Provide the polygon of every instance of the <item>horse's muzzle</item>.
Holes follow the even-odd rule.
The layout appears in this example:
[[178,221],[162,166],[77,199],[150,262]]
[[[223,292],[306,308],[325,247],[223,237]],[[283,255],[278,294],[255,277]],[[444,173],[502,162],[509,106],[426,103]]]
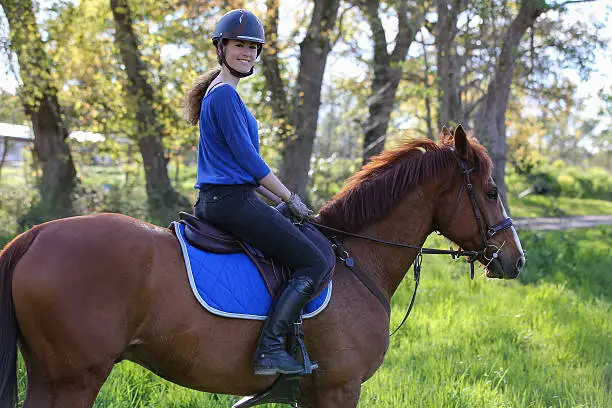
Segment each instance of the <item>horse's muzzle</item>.
[[502,259],[498,258],[493,259],[487,266],[485,275],[489,278],[508,279],[514,279],[518,277],[525,264],[525,256],[521,256],[514,262],[510,260],[505,262]]

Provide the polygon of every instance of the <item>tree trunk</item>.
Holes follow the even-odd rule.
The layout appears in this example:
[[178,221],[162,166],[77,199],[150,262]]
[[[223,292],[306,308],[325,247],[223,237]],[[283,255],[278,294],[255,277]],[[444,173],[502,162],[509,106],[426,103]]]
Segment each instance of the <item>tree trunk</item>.
[[128,80],[127,92],[137,106],[136,118],[138,143],[144,166],[149,209],[150,214],[156,222],[166,223],[173,218],[178,210],[183,209],[189,206],[188,200],[176,192],[171,184],[167,169],[167,163],[161,139],[165,129],[154,111],[154,92],[146,74],[150,69],[142,59],[138,45],[138,41],[133,29],[131,14],[127,0],[111,0],[110,3],[116,26],[116,39],[127,74]]
[[34,157],[42,169],[42,176],[39,181],[40,202],[31,208],[22,223],[33,224],[55,218],[65,217],[74,214],[73,195],[77,182],[76,172],[69,147],[66,141],[69,134],[62,117],[55,87],[51,75],[51,63],[46,53],[36,22],[31,0],[1,0],[0,3],[4,10],[11,28],[10,33],[11,46],[18,59],[23,86],[20,91],[24,110],[31,120],[34,134]]
[[280,141],[285,140],[292,132],[290,123],[291,109],[287,99],[287,94],[285,90],[285,85],[281,77],[280,65],[278,59],[279,50],[278,39],[279,0],[266,0],[267,11],[264,23],[266,38],[266,44],[264,45],[262,62],[264,75],[267,89],[271,96],[270,100],[273,116],[276,120],[277,136]]
[[429,91],[431,87],[430,82],[430,67],[428,57],[427,45],[423,41],[422,50],[423,48],[424,69],[424,73],[423,84],[426,90],[424,98],[425,105],[426,111],[426,115],[425,119],[427,130],[427,137],[431,140],[435,140],[435,135],[433,125],[431,96]]
[[303,41],[300,45],[300,56],[299,71],[296,84],[290,123],[295,133],[284,138],[284,142],[279,172],[279,176],[289,189],[305,197],[311,156],[317,127],[318,115],[321,99],[321,90],[327,57],[331,49],[330,35],[335,25],[339,7],[340,0],[315,0],[313,13],[309,28]]
[[398,31],[393,52],[389,55],[387,51],[387,40],[381,19],[378,12],[380,5],[380,0],[365,0],[359,3],[366,17],[372,31],[374,56],[373,67],[374,73],[369,101],[369,115],[364,127],[363,158],[364,165],[373,156],[379,154],[384,148],[388,126],[395,101],[396,92],[401,79],[403,70],[402,65],[405,60],[410,46],[423,20],[427,6],[414,7],[418,10],[412,13],[412,19],[407,18],[407,1],[402,1],[397,11],[398,21]]
[[509,27],[505,34],[500,55],[497,63],[493,80],[489,84],[487,92],[475,114],[474,121],[476,134],[488,151],[495,165],[493,177],[501,193],[504,204],[509,211],[507,199],[507,188],[505,182],[505,170],[507,149],[505,119],[515,63],[518,56],[518,47],[523,36],[541,14],[549,9],[544,0],[522,0],[518,14]]
[[461,101],[461,63],[457,54],[456,47],[457,23],[458,17],[465,7],[467,2],[463,0],[437,0],[437,8],[438,20],[435,26],[436,45],[437,49],[438,91],[438,117],[437,130],[443,126],[454,127],[465,120]]

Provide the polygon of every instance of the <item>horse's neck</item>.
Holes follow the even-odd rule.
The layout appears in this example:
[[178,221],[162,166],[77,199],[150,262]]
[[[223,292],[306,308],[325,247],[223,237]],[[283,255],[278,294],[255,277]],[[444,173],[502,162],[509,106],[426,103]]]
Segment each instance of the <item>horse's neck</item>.
[[[433,204],[431,199],[421,188],[417,188],[394,209],[388,217],[369,226],[362,230],[360,234],[398,243],[421,246],[432,231]],[[364,272],[368,274],[385,294],[390,299],[413,262],[417,254],[417,250],[398,247],[377,243],[357,238],[346,239],[346,247]]]

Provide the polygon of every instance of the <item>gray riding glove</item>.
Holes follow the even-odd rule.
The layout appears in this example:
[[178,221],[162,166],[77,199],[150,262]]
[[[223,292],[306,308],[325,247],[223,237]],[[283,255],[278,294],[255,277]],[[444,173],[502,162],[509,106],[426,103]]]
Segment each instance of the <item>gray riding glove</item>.
[[288,209],[291,211],[292,215],[299,219],[301,221],[310,217],[314,212],[306,206],[298,195],[293,192],[290,197],[286,202]]

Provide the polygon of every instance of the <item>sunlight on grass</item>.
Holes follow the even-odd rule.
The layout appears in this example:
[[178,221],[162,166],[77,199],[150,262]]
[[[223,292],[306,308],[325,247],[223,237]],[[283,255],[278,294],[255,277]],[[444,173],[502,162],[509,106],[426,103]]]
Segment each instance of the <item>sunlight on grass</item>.
[[565,197],[556,197],[536,195],[530,195],[521,199],[517,197],[510,196],[509,201],[512,217],[520,218],[537,217],[551,217],[570,216],[589,215],[612,214],[612,202],[608,201],[592,199]]
[[[364,387],[360,407],[601,407],[612,406],[612,397],[609,392],[612,381],[612,307],[603,297],[612,296],[612,285],[594,294],[574,290],[562,283],[549,282],[546,277],[551,273],[571,280],[587,271],[574,269],[562,257],[535,282],[488,280],[482,277],[469,281],[466,265],[452,264],[442,258],[426,257],[416,307],[405,328],[392,340],[388,354],[382,367]],[[412,282],[406,280],[394,298],[392,327],[398,324],[411,296]],[[608,251],[587,254],[600,264],[585,280],[593,280],[591,287],[610,271],[612,260]],[[567,232],[570,240],[587,243],[590,234]],[[557,248],[563,254],[572,244],[556,241]],[[612,244],[612,228],[607,227],[607,245]],[[548,239],[555,241],[562,233],[546,233]],[[527,237],[523,245],[531,248],[532,238]],[[535,248],[530,257],[537,259],[540,255]]]

